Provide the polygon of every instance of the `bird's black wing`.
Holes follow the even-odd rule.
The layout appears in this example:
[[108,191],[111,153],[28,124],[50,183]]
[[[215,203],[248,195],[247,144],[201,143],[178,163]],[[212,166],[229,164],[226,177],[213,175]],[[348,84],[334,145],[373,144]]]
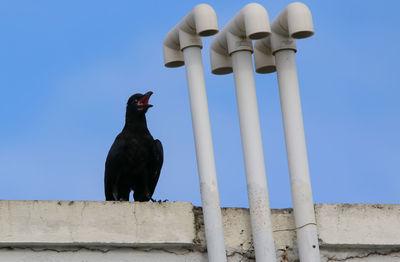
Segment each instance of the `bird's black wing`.
[[122,135],[120,133],[116,138],[110,149],[108,154],[105,165],[105,178],[104,176],[105,194],[106,200],[117,200],[119,193],[114,191],[118,190],[117,185],[118,181],[123,174],[124,170],[123,156],[122,156],[126,142]]
[[152,156],[149,162],[149,174],[148,187],[150,192],[150,196],[154,195],[153,194],[159,178],[163,162],[163,147],[161,142],[157,139],[155,139],[153,145]]

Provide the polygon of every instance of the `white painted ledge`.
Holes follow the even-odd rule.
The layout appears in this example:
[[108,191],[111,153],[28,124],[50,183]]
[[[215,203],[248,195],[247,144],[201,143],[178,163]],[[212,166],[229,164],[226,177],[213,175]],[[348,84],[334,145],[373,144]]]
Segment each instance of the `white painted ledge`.
[[[200,250],[205,250],[205,241],[201,210],[190,203],[180,202],[154,203],[119,202],[47,201],[0,201],[0,247],[42,247],[51,246],[68,247],[72,246],[87,247],[139,247],[162,248],[178,247]],[[400,205],[337,204],[318,204],[315,208],[318,227],[320,244],[322,248],[393,248],[400,249]],[[234,252],[245,253],[252,249],[252,243],[248,209],[236,208],[225,208],[222,210],[226,245],[228,252]],[[295,248],[295,234],[293,218],[291,209],[272,210],[272,221],[277,251],[281,251],[289,248]]]

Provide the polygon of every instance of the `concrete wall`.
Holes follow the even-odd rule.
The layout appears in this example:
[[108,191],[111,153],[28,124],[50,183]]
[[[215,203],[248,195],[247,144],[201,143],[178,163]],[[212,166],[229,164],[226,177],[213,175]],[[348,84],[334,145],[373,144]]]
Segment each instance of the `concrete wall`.
[[[204,232],[201,208],[193,206],[189,203],[178,202],[162,203],[110,202],[34,201],[0,201],[0,261],[12,262],[17,261],[69,261],[73,262],[132,261],[195,261],[207,262]],[[316,206],[316,212],[321,252],[321,261],[375,261],[379,262],[400,261],[400,205],[322,204]],[[225,240],[229,261],[254,261],[254,257],[248,209],[224,208],[223,213]],[[278,261],[298,261],[294,223],[291,209],[272,210],[272,218]]]

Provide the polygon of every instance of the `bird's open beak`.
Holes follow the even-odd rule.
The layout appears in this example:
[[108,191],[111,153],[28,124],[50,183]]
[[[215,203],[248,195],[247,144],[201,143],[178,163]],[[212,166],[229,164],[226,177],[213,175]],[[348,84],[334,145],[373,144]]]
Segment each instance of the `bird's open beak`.
[[153,106],[154,105],[148,104],[148,103],[150,96],[154,93],[150,91],[148,92],[141,97],[137,104],[138,108],[138,110],[142,110],[147,109]]

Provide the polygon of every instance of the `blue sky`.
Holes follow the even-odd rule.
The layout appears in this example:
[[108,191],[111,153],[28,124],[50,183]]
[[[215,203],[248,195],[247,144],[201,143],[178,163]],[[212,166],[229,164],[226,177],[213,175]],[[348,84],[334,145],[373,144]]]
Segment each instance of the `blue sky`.
[[[199,2],[193,1],[0,1],[0,91],[0,199],[77,200],[103,200],[104,161],[112,142],[123,126],[126,101],[133,93],[151,91],[155,92],[150,101],[154,106],[147,114],[149,128],[155,138],[159,138],[164,145],[165,161],[154,198],[175,201],[189,201],[201,205],[187,88],[184,68],[168,69],[163,66],[162,41],[167,32]],[[312,38],[297,41],[298,51],[296,55],[314,201],[318,203],[400,203],[399,189],[400,181],[399,163],[400,159],[400,90],[399,81],[400,41],[398,13],[400,2],[396,1],[304,1],[312,11],[316,34]],[[221,202],[222,206],[248,207],[233,75],[218,76],[210,74],[209,53],[211,38],[203,38],[203,59]],[[290,187],[276,75],[255,75],[256,85],[271,206],[275,208],[292,207]],[[221,29],[247,2],[243,1],[209,1],[216,11]],[[259,1],[268,10],[271,20],[291,1]]]

